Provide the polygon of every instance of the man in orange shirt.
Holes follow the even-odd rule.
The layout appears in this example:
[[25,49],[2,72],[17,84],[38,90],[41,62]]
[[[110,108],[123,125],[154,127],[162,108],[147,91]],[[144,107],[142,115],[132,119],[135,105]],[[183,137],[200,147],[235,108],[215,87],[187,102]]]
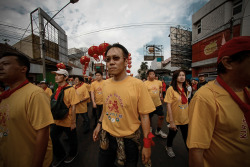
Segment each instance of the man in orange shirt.
[[[104,101],[102,114],[94,131],[93,136],[93,140],[97,142],[99,131],[101,134],[100,149],[98,157],[98,167],[109,167],[114,166],[116,158],[119,165],[130,166],[136,166],[139,158],[139,149],[141,148],[140,139],[140,126],[142,126],[144,141],[142,152],[142,160],[144,164],[148,163],[151,155],[152,135],[150,132],[150,128],[149,113],[155,110],[154,105],[145,85],[141,80],[126,75],[126,67],[128,63],[128,52],[126,48],[119,44],[113,44],[106,49],[105,56],[109,74],[113,74],[113,77],[105,81],[103,85],[103,97]],[[100,131],[102,125],[102,131]]]
[[[64,93],[63,102],[69,110],[67,114],[62,118],[58,119],[55,119],[55,124],[51,125],[51,132],[50,132],[53,145],[54,161],[52,165],[53,167],[57,167],[58,166],[64,161],[64,163],[70,163],[74,160],[78,153],[77,148],[78,143],[77,142],[76,121],[76,106],[80,101],[76,93],[75,89],[68,84],[67,81],[69,75],[67,71],[68,70],[60,69],[58,71],[54,71],[51,73],[56,74],[55,79],[55,80],[58,85],[56,92],[52,95],[51,100],[56,100],[57,102],[57,99],[64,90]],[[69,151],[68,156],[66,153],[62,143],[61,144],[60,138],[63,132],[68,136]]]
[[221,47],[218,54],[217,65],[217,69],[218,75],[216,79],[201,87],[195,94],[189,106],[189,123],[187,145],[189,148],[189,166],[195,167],[197,166],[201,167],[230,166],[250,166],[250,135],[249,131],[250,125],[250,93],[248,87],[250,84],[250,36],[242,36],[240,37],[236,37],[230,40]]
[[52,94],[52,90],[49,88],[48,87],[46,82],[45,81],[41,81],[39,85],[38,86],[42,88],[48,96],[50,98]]
[[0,81],[9,86],[9,89],[3,92],[0,96],[0,167],[15,167],[19,166],[26,167],[46,167],[50,166],[52,159],[52,147],[48,147],[49,135],[49,125],[54,123],[50,110],[49,99],[43,90],[32,84],[27,79],[30,68],[30,63],[27,57],[21,54],[14,53],[8,52],[10,53],[4,53],[0,58]]
[[103,77],[102,79],[103,73],[101,71],[97,71],[95,74],[96,78],[96,81],[92,82],[91,85],[90,92],[91,90],[91,97],[94,110],[93,109],[93,114],[95,117],[95,126],[93,127],[96,127],[97,123],[97,119],[98,121],[100,117],[103,109],[103,91],[102,93],[103,87],[103,82],[104,84]]

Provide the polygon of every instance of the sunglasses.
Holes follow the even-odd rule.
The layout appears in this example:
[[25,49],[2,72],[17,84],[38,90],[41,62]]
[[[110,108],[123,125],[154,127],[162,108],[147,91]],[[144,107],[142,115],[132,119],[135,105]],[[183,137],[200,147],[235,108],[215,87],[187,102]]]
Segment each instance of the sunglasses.
[[108,63],[111,61],[112,58],[114,61],[118,61],[123,57],[118,56],[114,56],[112,57],[107,57],[103,60]]

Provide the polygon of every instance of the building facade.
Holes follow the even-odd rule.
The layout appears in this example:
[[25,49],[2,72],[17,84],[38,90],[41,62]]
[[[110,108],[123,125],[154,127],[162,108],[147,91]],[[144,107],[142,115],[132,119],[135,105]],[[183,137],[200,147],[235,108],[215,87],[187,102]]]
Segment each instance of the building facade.
[[217,74],[216,69],[217,71],[216,63],[217,61],[218,51],[222,44],[223,38],[226,41],[230,40],[232,37],[243,36],[250,36],[250,0],[211,0],[197,12],[192,16],[192,76],[197,77],[199,73],[203,73],[209,77],[215,77]]

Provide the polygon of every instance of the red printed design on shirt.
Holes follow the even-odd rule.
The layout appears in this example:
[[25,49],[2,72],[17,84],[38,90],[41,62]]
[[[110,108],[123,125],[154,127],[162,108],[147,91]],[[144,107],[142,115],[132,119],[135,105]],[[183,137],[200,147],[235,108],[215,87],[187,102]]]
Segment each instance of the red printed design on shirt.
[[123,107],[124,106],[122,100],[120,96],[116,94],[111,94],[106,98],[105,102],[107,106],[106,113],[106,115],[108,118],[112,123],[119,122],[123,117],[124,116],[120,113],[119,108],[119,107]]
[[0,108],[0,139],[5,136],[8,136],[9,131],[8,129],[7,122],[9,119],[9,105],[2,105]]
[[100,87],[99,86],[96,90],[96,91],[98,94],[102,94],[102,88]]
[[157,94],[158,92],[158,88],[154,85],[152,85],[151,88],[151,90],[153,94]]

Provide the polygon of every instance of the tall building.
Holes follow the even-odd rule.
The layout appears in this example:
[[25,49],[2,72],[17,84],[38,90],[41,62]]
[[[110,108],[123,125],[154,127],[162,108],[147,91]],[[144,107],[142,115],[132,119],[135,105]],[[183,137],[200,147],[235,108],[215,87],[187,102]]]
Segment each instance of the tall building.
[[209,77],[213,78],[217,75],[216,68],[216,64],[218,53],[218,51],[221,46],[223,38],[227,41],[233,37],[242,36],[250,36],[250,0],[211,0],[197,12],[192,16],[192,76],[197,77],[199,73],[203,73]]

